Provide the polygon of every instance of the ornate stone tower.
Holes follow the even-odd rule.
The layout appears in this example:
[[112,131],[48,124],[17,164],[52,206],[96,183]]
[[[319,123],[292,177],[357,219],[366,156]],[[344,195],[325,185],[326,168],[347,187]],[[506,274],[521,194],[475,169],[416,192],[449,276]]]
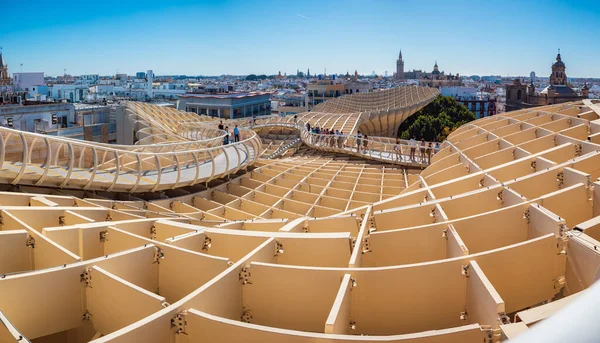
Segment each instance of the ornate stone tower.
[[9,76],[8,69],[8,67],[4,60],[3,55],[1,49],[0,52],[0,85],[8,85],[12,84],[12,80]]
[[561,57],[560,52],[560,48],[559,50],[556,59],[552,66],[552,73],[550,77],[550,83],[553,85],[567,85],[567,77],[565,71],[566,68],[564,62],[563,63]]
[[581,91],[581,96],[587,99],[588,97],[589,99],[589,88],[586,82],[582,88]]
[[401,51],[400,49],[398,60],[397,58],[396,78],[398,80],[403,80],[404,78],[404,64]]

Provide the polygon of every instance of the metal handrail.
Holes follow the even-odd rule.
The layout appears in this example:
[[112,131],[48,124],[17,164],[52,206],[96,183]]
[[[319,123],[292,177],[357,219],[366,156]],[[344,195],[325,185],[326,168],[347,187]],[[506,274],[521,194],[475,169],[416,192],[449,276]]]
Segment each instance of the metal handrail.
[[[194,125],[187,130],[188,137],[214,136],[209,139],[198,142],[182,139],[176,142],[162,143],[151,146],[115,146],[21,131],[0,127],[0,160],[3,166],[8,167],[5,163],[21,162],[14,177],[15,168],[0,173],[0,177],[8,179],[11,184],[23,183],[85,189],[130,191],[153,191],[193,184],[209,179],[226,176],[248,166],[258,158],[257,150],[261,145],[260,139],[254,131],[247,129],[240,129],[241,141],[224,145],[221,137],[226,136],[224,131],[204,126],[200,127]],[[226,168],[217,173],[215,157],[223,156]],[[188,173],[192,159],[195,171]],[[108,181],[99,174],[101,170],[109,177]],[[45,147],[41,149],[35,149],[42,140]],[[201,167],[210,162],[210,170]],[[170,161],[166,169],[162,168],[166,161]],[[174,166],[174,174],[166,170]],[[50,174],[51,169],[58,170],[58,175],[54,173]],[[174,178],[165,179],[167,173]],[[17,142],[13,139],[18,135]],[[28,174],[33,174],[34,180]],[[151,178],[145,176],[153,174]]]
[[[384,138],[361,139],[361,143],[367,142],[368,150],[354,149],[357,139],[352,136],[326,135],[307,132],[303,119],[291,124],[291,117],[261,116],[243,120],[249,127],[239,127],[241,141],[224,145],[223,139],[227,133],[214,127],[214,121],[209,125],[197,119],[191,114],[174,110],[162,111],[145,104],[125,103],[126,114],[144,136],[142,144],[129,146],[88,142],[74,139],[26,132],[0,127],[0,167],[5,169],[0,176],[13,184],[29,184],[65,187],[78,189],[137,192],[142,191],[155,191],[206,182],[235,173],[251,164],[259,158],[262,144],[258,135],[253,129],[269,126],[289,127],[300,131],[302,142],[316,149],[356,155],[366,158],[404,165],[425,166],[421,161],[407,159],[405,144],[397,145]],[[271,155],[277,155],[289,148],[286,144]]]
[[266,159],[272,159],[284,153],[291,148],[292,148],[301,144],[302,143],[302,139],[301,138],[297,138],[291,142],[281,146],[277,148],[274,152],[267,156],[266,155]]
[[[289,118],[283,117],[272,117],[268,122],[259,124],[252,126],[253,129],[272,126],[292,128],[299,130],[303,142],[309,146],[318,150],[342,153],[385,162],[409,166],[424,167],[428,165],[422,158],[411,159],[410,152],[412,147],[408,144],[400,144],[384,142],[380,141],[385,137],[377,137],[376,139],[364,138],[360,138],[361,147],[355,151],[353,147],[356,146],[358,139],[356,135],[317,134],[307,131],[304,121],[300,121],[295,124],[289,122]],[[427,146],[423,147],[418,145],[413,147],[415,148],[415,157],[419,156],[422,148],[427,149]],[[367,146],[366,153],[360,151],[364,149],[364,142],[367,141]],[[433,155],[436,151],[432,148],[431,154]],[[338,141],[331,145],[334,139]],[[388,156],[383,155],[387,152]],[[340,138],[342,144],[340,145]]]

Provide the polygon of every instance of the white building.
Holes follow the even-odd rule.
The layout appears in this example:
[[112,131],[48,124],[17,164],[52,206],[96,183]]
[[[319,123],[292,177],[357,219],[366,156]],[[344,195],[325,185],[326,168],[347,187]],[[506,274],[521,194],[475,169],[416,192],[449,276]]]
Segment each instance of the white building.
[[89,87],[89,92],[93,94],[103,95],[108,94],[113,94],[115,91],[115,86],[112,84],[99,84]]
[[68,100],[72,102],[79,102],[84,100],[88,92],[88,86],[84,84],[74,84],[70,83],[68,84],[53,84],[50,88],[49,92],[53,98],[59,100],[64,99]]
[[24,72],[22,73],[13,73],[13,83],[16,89],[29,92],[32,86],[41,86],[45,84],[44,79],[44,72]]
[[477,88],[473,87],[441,87],[440,90],[441,95],[446,96],[458,97],[462,97],[477,96],[478,90]]
[[[23,131],[34,132],[47,132],[53,130],[57,130],[62,127],[72,126],[69,124],[75,121],[74,112],[74,108],[72,104],[60,103],[54,104],[47,104],[20,106],[4,106],[0,107],[0,125],[9,126],[12,122],[12,127]],[[53,115],[56,119],[56,123],[53,124]]]
[[77,78],[77,83],[82,83],[90,85],[92,85],[98,82],[99,78],[99,75],[97,74],[90,74],[88,75],[82,75]]

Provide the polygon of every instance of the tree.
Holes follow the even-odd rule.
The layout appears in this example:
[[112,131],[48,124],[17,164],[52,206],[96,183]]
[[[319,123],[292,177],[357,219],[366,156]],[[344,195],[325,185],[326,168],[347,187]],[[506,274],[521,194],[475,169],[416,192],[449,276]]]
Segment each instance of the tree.
[[251,74],[246,77],[246,81],[255,81],[257,80],[257,76],[255,74]]
[[405,120],[400,126],[398,132],[398,136],[402,139],[409,139],[414,136],[419,139],[422,138],[428,141],[443,141],[453,131],[462,125],[475,119],[475,115],[471,112],[463,105],[450,96],[443,96],[439,95],[429,104],[422,109]]

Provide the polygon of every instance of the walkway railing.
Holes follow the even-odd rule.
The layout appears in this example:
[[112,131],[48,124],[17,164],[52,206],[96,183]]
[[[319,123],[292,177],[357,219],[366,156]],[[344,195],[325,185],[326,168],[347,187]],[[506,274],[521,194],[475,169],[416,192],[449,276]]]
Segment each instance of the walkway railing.
[[293,141],[283,145],[278,148],[272,153],[265,157],[267,159],[272,159],[280,156],[290,149],[299,147],[302,143],[302,138],[298,138],[294,140]]
[[427,166],[430,162],[431,157],[434,152],[432,148],[417,146],[412,147],[407,144],[399,144],[382,142],[377,140],[360,138],[355,135],[349,136],[345,135],[305,133],[306,138],[303,141],[309,141],[308,145],[320,150],[345,153],[366,158],[385,162],[410,166],[423,167]]
[[[63,188],[134,192],[157,191],[195,184],[226,176],[250,165],[257,159],[261,145],[260,139],[254,131],[247,129],[240,129],[240,141],[226,145],[203,146],[203,143],[184,141],[148,146],[116,146],[13,130],[1,127],[0,132],[0,164],[2,168],[0,178],[12,184],[28,184]],[[213,138],[210,144],[217,144]]]
[[397,144],[390,138],[381,137],[367,138],[359,138],[355,135],[318,134],[309,132],[303,122],[290,123],[290,118],[286,117],[275,117],[271,116],[270,118],[257,118],[256,124],[250,127],[254,129],[272,127],[285,127],[299,130],[303,142],[312,148],[323,151],[333,152],[353,155],[368,159],[407,166],[424,167],[430,163],[431,156],[436,152],[434,147],[430,148],[427,146],[423,147],[419,145],[411,147],[406,140],[402,140],[401,144]]
[[[0,179],[7,183],[76,189],[128,192],[150,192],[187,186],[227,176],[249,166],[258,158],[262,146],[260,138],[252,129],[263,126],[288,127],[299,131],[302,142],[315,149],[348,154],[399,165],[423,167],[428,163],[427,155],[423,158],[419,147],[415,148],[414,158],[411,158],[411,148],[405,144],[397,145],[382,138],[360,139],[360,146],[356,136],[325,135],[310,133],[303,122],[294,123],[291,117],[266,116],[246,119],[247,127],[240,127],[240,141],[224,145],[225,132],[186,117],[185,113],[181,114],[175,113],[182,120],[176,120],[163,113],[146,113],[144,109],[132,110],[144,105],[128,105],[130,117],[145,136],[141,138],[139,144],[133,146],[104,144],[26,132],[0,127]],[[290,147],[285,146],[272,153],[274,158]],[[150,112],[158,110],[149,107]]]

